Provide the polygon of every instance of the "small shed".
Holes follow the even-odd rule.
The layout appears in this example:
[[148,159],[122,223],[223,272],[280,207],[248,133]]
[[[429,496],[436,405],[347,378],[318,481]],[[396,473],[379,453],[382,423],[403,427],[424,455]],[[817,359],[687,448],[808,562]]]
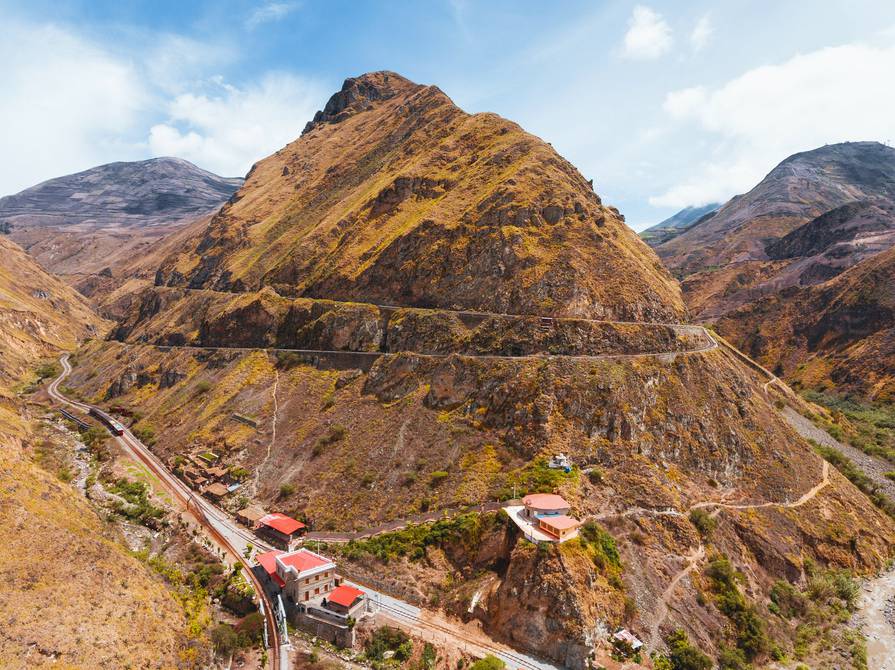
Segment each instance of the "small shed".
[[613,638],[613,643],[620,644],[630,647],[631,651],[636,653],[643,645],[643,643],[627,629],[623,628],[615,632]]
[[236,515],[237,521],[251,528],[255,528],[261,518],[265,516],[266,512],[260,507],[256,505],[250,505],[238,511]]
[[229,492],[225,485],[218,483],[213,483],[204,488],[201,494],[213,500],[219,500],[226,496]]

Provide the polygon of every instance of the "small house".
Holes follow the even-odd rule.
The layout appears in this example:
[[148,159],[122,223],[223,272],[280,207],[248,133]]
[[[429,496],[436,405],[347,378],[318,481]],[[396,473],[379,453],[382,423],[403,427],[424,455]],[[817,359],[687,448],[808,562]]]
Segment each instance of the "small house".
[[365,592],[349,585],[343,584],[336,587],[323,601],[323,606],[328,610],[340,617],[352,617],[362,610],[365,605]]
[[228,468],[221,466],[211,467],[205,468],[204,472],[207,477],[215,481],[221,481],[224,483],[229,483],[229,472]]
[[276,574],[283,583],[284,594],[294,603],[301,604],[327,596],[336,587],[336,566],[331,560],[307,549],[303,548],[296,551],[278,554],[274,557]]
[[204,488],[202,491],[202,495],[212,500],[217,501],[223,499],[229,492],[226,486],[220,483],[212,483]]
[[307,528],[305,524],[281,513],[270,513],[261,517],[258,521],[256,532],[259,536],[267,540],[277,547],[290,551],[299,543]]
[[553,455],[548,462],[548,467],[552,469],[560,469],[566,472],[571,472],[572,468],[569,458],[564,453],[560,452]]
[[260,507],[256,505],[250,505],[240,510],[236,514],[237,521],[250,528],[254,529],[257,525],[260,519],[266,515],[266,512]]
[[563,542],[577,536],[581,522],[570,515],[571,507],[561,496],[554,494],[537,493],[527,495],[523,498],[524,514],[531,524],[544,533],[559,542]]
[[642,641],[635,636],[627,629],[621,628],[613,634],[613,643],[624,647],[635,653],[639,651],[643,645]]

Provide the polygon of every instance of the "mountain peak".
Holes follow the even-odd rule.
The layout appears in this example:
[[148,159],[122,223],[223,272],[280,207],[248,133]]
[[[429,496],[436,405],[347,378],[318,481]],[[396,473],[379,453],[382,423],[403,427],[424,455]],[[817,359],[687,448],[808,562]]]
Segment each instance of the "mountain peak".
[[302,134],[306,134],[319,125],[325,123],[338,123],[355,114],[370,108],[373,102],[389,99],[397,95],[412,93],[425,88],[391,71],[376,71],[345,79],[341,89],[330,97],[323,109],[318,111],[312,120],[305,127]]

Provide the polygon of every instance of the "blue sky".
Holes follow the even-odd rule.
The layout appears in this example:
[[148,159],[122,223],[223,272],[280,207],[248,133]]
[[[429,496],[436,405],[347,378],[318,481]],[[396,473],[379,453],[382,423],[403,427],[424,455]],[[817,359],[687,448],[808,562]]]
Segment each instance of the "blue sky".
[[496,111],[549,142],[593,181],[605,202],[616,205],[636,230],[652,224],[686,205],[724,199],[751,186],[788,154],[842,140],[895,141],[895,94],[890,83],[895,67],[895,3],[888,0],[622,2],[546,2],[454,0],[355,2],[288,0],[249,2],[32,1],[14,4],[0,0],[3,23],[0,120],[6,130],[0,137],[0,195],[15,192],[39,181],[106,162],[175,154],[222,175],[244,174],[252,163],[297,137],[306,121],[347,76],[388,68],[421,83],[437,85],[467,112]]

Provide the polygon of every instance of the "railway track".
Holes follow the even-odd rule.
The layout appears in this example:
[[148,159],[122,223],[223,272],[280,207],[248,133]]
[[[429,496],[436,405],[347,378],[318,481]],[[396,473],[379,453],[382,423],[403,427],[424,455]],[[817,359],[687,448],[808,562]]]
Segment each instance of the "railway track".
[[[256,538],[245,533],[216,511],[210,504],[198,497],[182,482],[173,475],[126,427],[115,438],[125,451],[142,463],[157,477],[182,508],[190,513],[217,545],[242,565],[244,572],[251,582],[262,603],[270,641],[270,667],[276,670],[286,670],[289,666],[274,613],[274,606],[249,563],[226,535],[227,533],[249,540],[256,545],[261,545]],[[47,387],[49,396],[62,404],[99,417],[107,426],[115,420],[100,409],[79,401],[69,399],[59,391],[59,385],[72,370],[66,353],[60,359],[64,371]]]

